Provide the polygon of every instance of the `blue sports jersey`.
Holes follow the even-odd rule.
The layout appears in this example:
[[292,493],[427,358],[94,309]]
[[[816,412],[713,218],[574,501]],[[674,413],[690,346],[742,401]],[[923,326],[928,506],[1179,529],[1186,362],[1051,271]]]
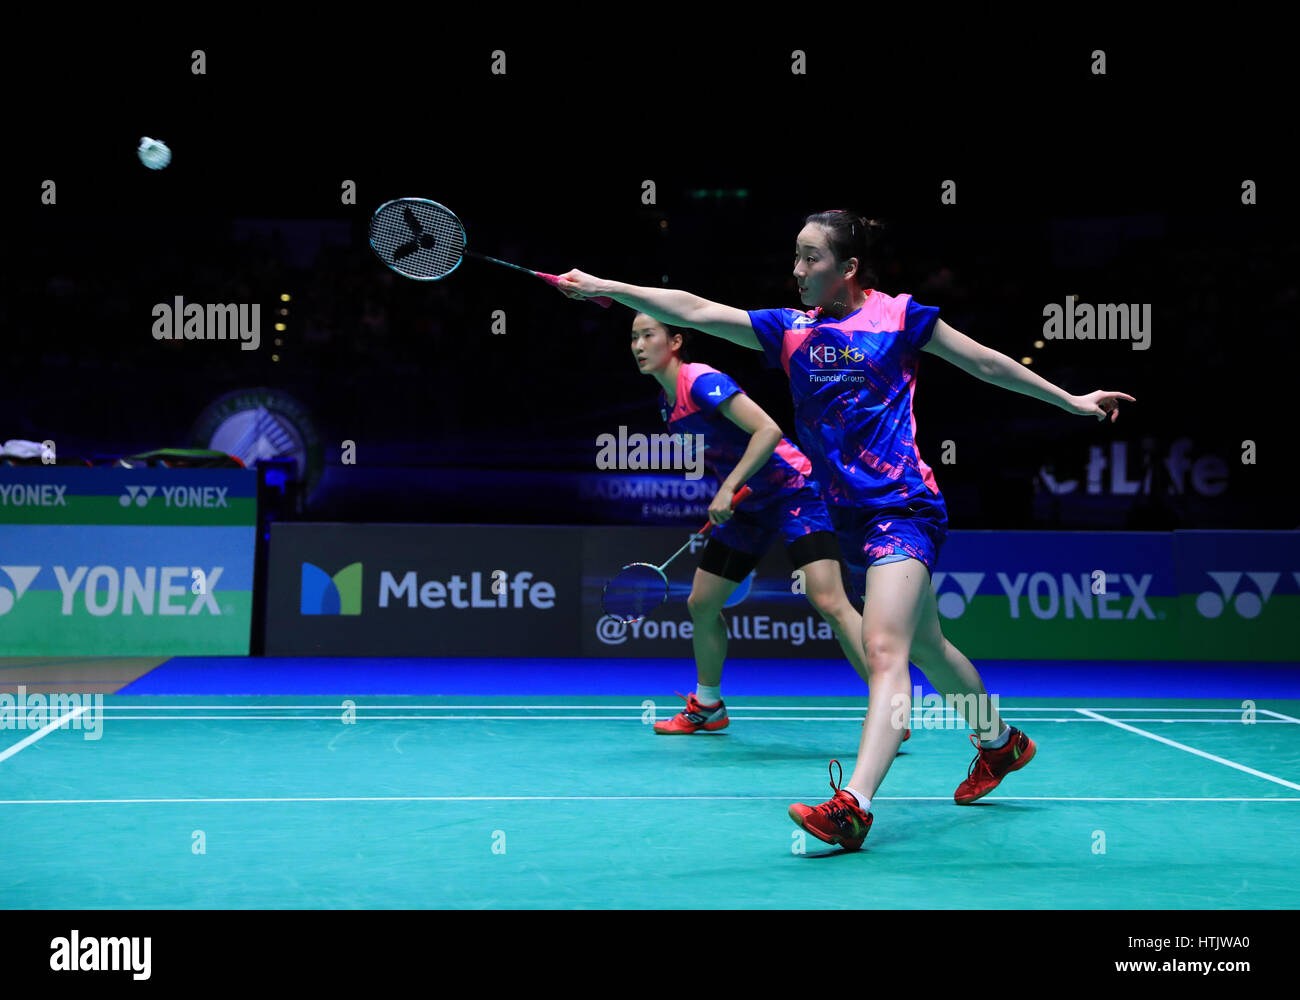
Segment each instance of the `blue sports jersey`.
[[[729,398],[744,391],[730,377],[703,363],[681,364],[678,374],[674,405],[669,408],[666,394],[661,391],[659,401],[661,413],[671,433],[686,435],[702,434],[705,446],[704,465],[719,483],[736,467],[748,447],[751,435],[718,411],[719,406]],[[784,436],[770,457],[747,482],[754,493],[745,502],[745,507],[760,507],[775,499],[789,497],[807,486],[817,490],[819,485],[812,479],[810,461]]]
[[781,367],[789,377],[800,441],[829,503],[836,506],[894,507],[918,497],[942,507],[943,500],[932,471],[919,455],[912,407],[919,354],[932,335],[939,309],[915,304],[910,295],[890,296],[872,289],[862,307],[842,319],[823,318],[820,308],[804,312],[789,308],[749,311],[749,318],[770,367]]

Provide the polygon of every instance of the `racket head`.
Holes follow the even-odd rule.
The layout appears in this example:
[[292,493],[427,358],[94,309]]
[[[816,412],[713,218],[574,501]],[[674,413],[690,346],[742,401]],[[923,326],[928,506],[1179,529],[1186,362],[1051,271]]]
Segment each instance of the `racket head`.
[[466,241],[463,225],[451,210],[436,202],[427,199],[406,197],[392,200],[383,204],[371,215],[369,239],[372,250],[391,270],[413,279],[429,281],[441,279],[452,273],[463,260]]
[[669,584],[665,574],[656,566],[645,563],[632,563],[622,568],[616,576],[606,583],[600,604],[606,614],[624,623],[633,623],[644,618],[667,600]]

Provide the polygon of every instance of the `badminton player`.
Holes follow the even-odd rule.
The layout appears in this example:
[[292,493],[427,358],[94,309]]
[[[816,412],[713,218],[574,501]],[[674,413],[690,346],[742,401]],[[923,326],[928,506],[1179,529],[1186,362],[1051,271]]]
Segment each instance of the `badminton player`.
[[[724,729],[729,723],[719,686],[728,643],[723,611],[726,602],[774,541],[782,540],[793,568],[802,571],[806,596],[831,627],[851,663],[866,682],[869,676],[860,641],[861,619],[843,589],[838,541],[807,457],[782,435],[778,426],[730,377],[704,364],[685,362],[685,333],[671,329],[644,313],[637,313],[631,327],[631,348],[640,372],[654,377],[661,387],[660,410],[670,432],[692,442],[703,436],[705,464],[721,484],[709,507],[709,519],[714,525],[695,574],[688,605],[692,619],[697,685],[682,713],[653,727],[658,734],[683,734]],[[733,496],[746,484],[752,493],[733,511]]]
[[770,366],[780,366],[789,376],[799,435],[821,485],[850,570],[865,567],[862,639],[870,675],[869,707],[852,776],[845,788],[832,778],[833,798],[817,806],[791,805],[790,818],[817,838],[856,851],[872,826],[871,800],[898,751],[910,711],[909,658],[944,695],[976,696],[956,702],[966,711],[976,755],[953,797],[959,805],[976,801],[1033,758],[1037,747],[1027,735],[1002,721],[971,661],[943,637],[930,578],[947,532],[947,510],[932,471],[918,455],[912,406],[920,353],[934,354],[988,383],[1051,403],[1070,413],[1115,420],[1124,392],[1100,391],[1073,396],[1011,359],[966,337],[939,318],[937,308],[917,304],[909,294],[889,295],[877,289],[867,264],[876,222],[837,209],[808,216],[796,238],[793,270],[804,311],[787,308],[744,311],[677,290],[634,286],[573,271],[561,276],[560,289],[575,299],[604,295],[664,322],[697,329],[764,353]]

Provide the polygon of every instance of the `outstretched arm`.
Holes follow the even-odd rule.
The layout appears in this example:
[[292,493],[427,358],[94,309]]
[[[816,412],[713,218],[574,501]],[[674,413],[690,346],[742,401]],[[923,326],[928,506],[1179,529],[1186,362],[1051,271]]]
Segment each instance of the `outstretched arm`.
[[569,297],[581,299],[606,296],[637,311],[646,313],[659,322],[692,328],[754,350],[762,350],[746,311],[707,300],[684,291],[632,285],[598,278],[577,270],[571,270],[560,276],[559,289]]
[[942,358],[983,381],[1051,403],[1071,413],[1096,416],[1103,420],[1109,415],[1112,422],[1117,418],[1119,399],[1136,402],[1133,397],[1121,392],[1098,390],[1083,396],[1072,395],[1046,380],[1006,355],[980,344],[938,319],[930,340],[922,350]]

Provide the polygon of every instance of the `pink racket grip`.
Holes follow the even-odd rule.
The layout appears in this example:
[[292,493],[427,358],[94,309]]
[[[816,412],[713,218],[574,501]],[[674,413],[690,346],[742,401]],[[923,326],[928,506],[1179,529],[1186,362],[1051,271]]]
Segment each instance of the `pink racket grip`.
[[[536,276],[544,280],[553,287],[560,288],[560,280],[558,276],[541,272],[534,272]],[[613,303],[613,299],[602,296],[600,297],[594,297],[587,300],[595,303],[603,308],[609,308]]]
[[[734,494],[732,504],[732,509],[742,502],[752,493],[752,489],[747,484]],[[706,534],[713,526],[713,522],[709,521],[696,533],[702,535]]]

